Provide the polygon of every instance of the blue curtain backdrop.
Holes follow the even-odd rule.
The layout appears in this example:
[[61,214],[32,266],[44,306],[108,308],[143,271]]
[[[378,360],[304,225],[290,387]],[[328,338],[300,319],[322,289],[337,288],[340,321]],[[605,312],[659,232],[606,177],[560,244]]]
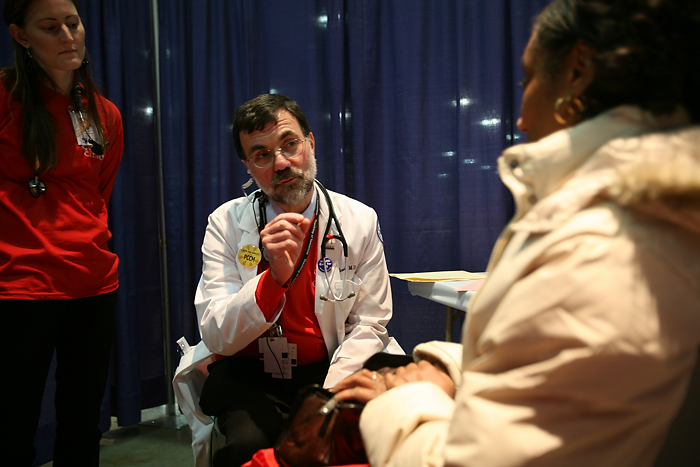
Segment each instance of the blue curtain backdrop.
[[[119,329],[104,415],[115,414],[122,426],[140,422],[140,409],[164,404],[166,383],[163,344],[175,348],[174,340],[184,334],[192,344],[199,340],[192,300],[201,268],[200,250],[208,214],[225,201],[239,196],[247,175],[232,146],[231,123],[236,107],[262,92],[284,93],[298,101],[308,118],[317,142],[318,177],[329,189],[344,193],[373,207],[379,214],[390,273],[461,269],[480,272],[486,267],[493,242],[512,214],[512,200],[497,176],[496,159],[505,147],[524,140],[515,127],[520,103],[520,57],[529,36],[532,18],[549,0],[159,0],[158,37],[160,42],[161,114],[170,309],[166,312],[172,329],[172,343],[163,341],[159,247],[157,178],[153,33],[150,1],[80,0],[94,74],[105,95],[121,109],[127,142],[110,209],[113,247],[120,257]],[[418,342],[444,338],[445,307],[409,294],[406,283],[393,279],[394,316],[388,328],[408,352]],[[40,453],[36,466],[49,459],[52,442],[52,381],[48,381],[45,399],[46,408],[37,437]],[[12,65],[11,38],[5,31],[0,52],[0,66]],[[454,339],[459,341],[461,321],[455,326]]]

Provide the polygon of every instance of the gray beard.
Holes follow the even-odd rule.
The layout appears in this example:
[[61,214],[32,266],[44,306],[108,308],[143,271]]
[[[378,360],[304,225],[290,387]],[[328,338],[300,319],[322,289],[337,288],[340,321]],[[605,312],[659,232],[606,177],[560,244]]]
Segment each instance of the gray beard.
[[[263,192],[272,200],[279,204],[293,206],[302,202],[313,188],[315,177],[316,179],[317,169],[315,155],[312,154],[309,166],[308,171],[304,172],[290,168],[282,172],[280,172],[274,176],[271,183],[274,188],[263,189]],[[282,188],[273,186],[279,181],[287,178],[291,175],[302,176],[290,185]]]

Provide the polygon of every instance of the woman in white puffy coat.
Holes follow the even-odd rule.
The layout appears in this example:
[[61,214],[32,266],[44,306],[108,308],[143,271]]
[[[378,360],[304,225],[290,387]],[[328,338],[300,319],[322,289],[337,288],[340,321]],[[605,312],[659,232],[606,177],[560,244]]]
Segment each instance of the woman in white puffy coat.
[[653,466],[683,399],[698,397],[700,388],[689,388],[700,345],[700,127],[694,125],[700,116],[697,97],[700,80],[693,50],[699,50],[700,13],[696,3],[679,1],[559,0],[539,15],[522,61],[526,78],[519,127],[529,142],[506,150],[498,161],[501,178],[512,192],[518,209],[495,246],[484,285],[471,302],[459,351],[440,342],[429,345],[439,357],[403,368],[385,379],[362,372],[337,385],[338,398],[369,401],[362,415],[361,429],[372,466]]

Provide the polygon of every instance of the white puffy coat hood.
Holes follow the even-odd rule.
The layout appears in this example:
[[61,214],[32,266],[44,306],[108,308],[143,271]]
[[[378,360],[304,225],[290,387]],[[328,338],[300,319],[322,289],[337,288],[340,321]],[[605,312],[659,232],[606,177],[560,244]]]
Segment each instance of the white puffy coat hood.
[[622,106],[607,112],[570,130],[558,132],[536,143],[520,145],[508,149],[499,160],[499,168],[503,180],[513,192],[518,209],[510,227],[515,231],[547,232],[557,227],[583,208],[601,201],[610,200],[682,226],[695,233],[700,233],[700,126],[688,126],[687,112],[681,110],[667,117],[656,117],[636,107]]

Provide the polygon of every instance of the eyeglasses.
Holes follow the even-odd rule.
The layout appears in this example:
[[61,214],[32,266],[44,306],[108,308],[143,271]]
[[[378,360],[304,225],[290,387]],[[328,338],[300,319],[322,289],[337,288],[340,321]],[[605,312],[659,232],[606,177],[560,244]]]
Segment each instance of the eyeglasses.
[[296,138],[289,139],[283,142],[281,146],[272,150],[268,149],[261,149],[254,152],[248,159],[256,168],[264,169],[273,165],[275,161],[277,152],[288,159],[294,158],[301,154],[303,147],[302,143],[308,140],[308,137],[303,140]]

